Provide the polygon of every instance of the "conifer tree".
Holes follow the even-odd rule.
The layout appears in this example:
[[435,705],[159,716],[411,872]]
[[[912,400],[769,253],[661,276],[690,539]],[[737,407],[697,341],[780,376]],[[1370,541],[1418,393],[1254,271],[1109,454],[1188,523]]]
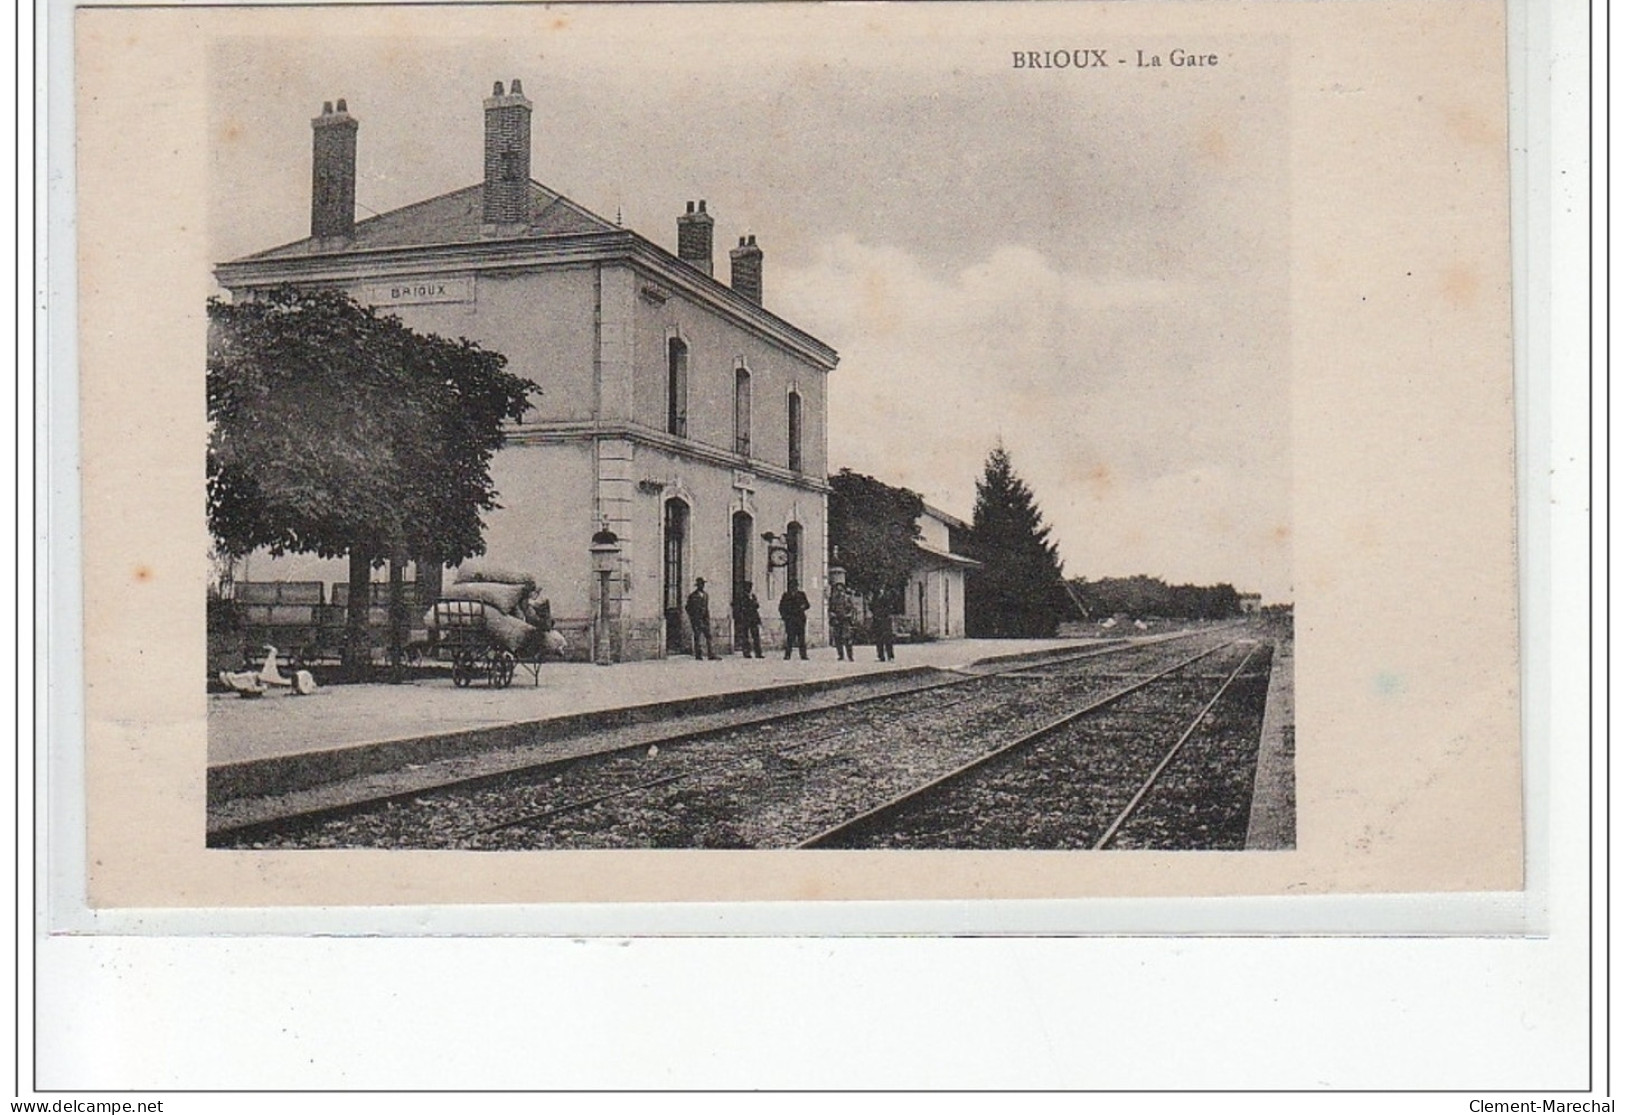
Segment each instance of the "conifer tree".
[[1061,561],[1029,487],[1015,472],[1008,452],[1000,444],[989,453],[982,478],[977,482],[977,496],[967,549],[983,566],[968,575],[966,590],[966,620],[968,633],[977,637],[1040,637],[1054,635],[1060,620],[1074,609],[1065,596]]

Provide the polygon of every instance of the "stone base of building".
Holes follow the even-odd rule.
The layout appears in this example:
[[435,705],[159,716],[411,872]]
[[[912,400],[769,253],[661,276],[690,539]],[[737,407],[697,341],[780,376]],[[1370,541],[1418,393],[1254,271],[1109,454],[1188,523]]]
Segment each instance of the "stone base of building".
[[[638,620],[617,623],[612,644],[612,659],[619,662],[641,661],[693,655],[692,629],[685,622],[678,644],[669,648],[664,620]],[[566,658],[585,662],[593,657],[591,622],[587,620],[555,620],[555,628],[565,635],[569,645]],[[712,647],[717,656],[738,653],[732,619],[712,623]],[[782,622],[763,622],[761,636],[763,653],[783,653],[785,642]],[[809,649],[828,647],[827,633],[821,625],[809,625],[807,644]]]

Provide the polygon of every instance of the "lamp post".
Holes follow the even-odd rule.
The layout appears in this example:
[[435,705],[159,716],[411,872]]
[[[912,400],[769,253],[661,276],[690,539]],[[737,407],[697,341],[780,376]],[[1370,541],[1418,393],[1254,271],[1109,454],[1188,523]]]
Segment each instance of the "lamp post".
[[618,569],[620,553],[619,539],[608,527],[607,522],[592,538],[590,549],[593,569],[599,580],[600,596],[595,635],[595,662],[600,665],[611,665],[610,630],[610,578]]

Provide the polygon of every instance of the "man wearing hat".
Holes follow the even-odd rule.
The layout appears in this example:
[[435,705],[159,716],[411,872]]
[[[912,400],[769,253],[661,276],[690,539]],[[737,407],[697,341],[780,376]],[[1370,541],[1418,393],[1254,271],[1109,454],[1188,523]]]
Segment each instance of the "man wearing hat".
[[829,604],[831,639],[837,650],[839,660],[853,660],[853,627],[857,618],[857,601],[853,593],[842,583],[832,587]]
[[799,586],[792,584],[780,598],[779,609],[785,630],[785,641],[784,656],[787,661],[791,657],[792,649],[799,649],[801,659],[806,660],[808,656],[806,644],[806,615],[810,608],[809,598]]
[[737,648],[744,657],[762,658],[761,625],[761,606],[751,583],[745,583],[739,591],[734,606],[735,635]]
[[[694,655],[697,660],[704,658],[719,660],[713,649],[710,626],[709,601],[705,589],[705,578],[696,578],[695,587],[686,600],[686,611],[691,624],[694,636]],[[703,637],[705,650],[703,656],[701,650],[701,641]]]

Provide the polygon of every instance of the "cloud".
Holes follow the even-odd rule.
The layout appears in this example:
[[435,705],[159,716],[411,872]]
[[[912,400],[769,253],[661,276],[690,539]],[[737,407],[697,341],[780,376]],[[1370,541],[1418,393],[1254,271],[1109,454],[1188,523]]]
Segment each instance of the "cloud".
[[1104,282],[1063,266],[1027,245],[1000,245],[956,272],[942,273],[895,246],[866,244],[846,233],[817,244],[808,266],[780,270],[776,286],[780,312],[836,346],[843,358],[830,383],[830,461],[920,490],[931,503],[968,515],[985,453],[1001,439],[1035,492],[1071,572],[1090,576],[1142,572],[1184,580],[1225,581],[1283,596],[1289,591],[1289,469],[1284,336],[1236,314],[1236,294],[1204,283],[1148,280]]
[[[566,13],[537,9],[519,20],[470,8],[436,35],[400,36],[388,14],[354,14],[374,36],[275,35],[284,14],[256,13],[248,37],[219,39],[210,61],[211,259],[222,260],[301,237],[309,229],[309,118],[323,99],[345,94],[360,119],[358,202],[363,211],[389,209],[479,180],[483,99],[493,79],[521,76],[535,104],[533,173],[540,180],[670,248],[684,199],[708,198],[717,223],[719,274],[733,235],[756,233],[765,250],[768,307],[838,347],[844,360],[830,381],[831,459],[915,488],[949,509],[968,513],[984,454],[1001,437],[1037,494],[1074,573],[1154,572],[1187,579],[1270,579],[1284,595],[1289,571],[1276,553],[1289,492],[1287,71],[1269,40],[1233,44],[1235,61],[1192,81],[1138,81],[1125,69],[1084,86],[1010,68],[1005,41],[1068,25],[1052,5],[1020,5],[956,15],[950,35],[935,11],[883,13],[865,5],[813,5],[756,19],[755,9],[623,11],[612,5]],[[636,82],[617,82],[631,56],[645,60]],[[699,53],[670,44],[707,42]]]

